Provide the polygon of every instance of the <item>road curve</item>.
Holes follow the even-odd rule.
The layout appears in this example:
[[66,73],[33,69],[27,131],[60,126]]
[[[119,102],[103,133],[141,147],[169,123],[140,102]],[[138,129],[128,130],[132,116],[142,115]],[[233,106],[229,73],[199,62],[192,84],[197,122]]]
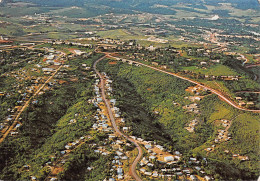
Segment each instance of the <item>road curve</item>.
[[[211,91],[213,93],[217,95],[224,100],[224,101],[232,106],[237,109],[250,112],[260,113],[260,110],[253,110],[247,109],[240,107],[235,103],[229,99],[227,98],[220,92],[211,88],[201,84],[201,83],[195,81],[185,77],[183,77],[174,73],[168,72],[151,66],[135,61],[131,60],[127,60],[129,61],[152,69],[166,74],[174,76],[183,80],[185,80],[197,85],[198,85],[206,89]],[[112,55],[107,54],[108,57],[118,60],[118,57],[110,56]]]
[[96,73],[99,77],[101,81],[101,93],[103,101],[104,101],[107,108],[112,125],[116,133],[124,137],[129,141],[135,145],[135,146],[138,150],[138,155],[135,159],[131,166],[130,167],[130,173],[133,178],[137,181],[142,181],[142,180],[138,175],[136,172],[136,167],[139,161],[142,157],[143,154],[142,149],[138,143],[133,139],[122,133],[118,128],[116,124],[115,119],[112,112],[110,105],[107,99],[106,100],[105,90],[104,79],[100,73],[96,68],[97,63],[104,59],[106,56],[106,55],[96,61],[93,66],[94,69]]
[[260,66],[260,63],[255,63],[257,64],[253,64],[245,66],[247,68],[255,67]]

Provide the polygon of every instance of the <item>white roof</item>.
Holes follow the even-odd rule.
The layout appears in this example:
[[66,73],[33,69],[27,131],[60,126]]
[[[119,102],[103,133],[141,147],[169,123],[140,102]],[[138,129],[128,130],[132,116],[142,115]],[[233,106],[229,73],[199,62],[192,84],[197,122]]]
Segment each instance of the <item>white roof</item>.
[[166,162],[170,161],[174,161],[174,157],[172,156],[166,156],[165,158],[164,156],[164,161],[168,161]]

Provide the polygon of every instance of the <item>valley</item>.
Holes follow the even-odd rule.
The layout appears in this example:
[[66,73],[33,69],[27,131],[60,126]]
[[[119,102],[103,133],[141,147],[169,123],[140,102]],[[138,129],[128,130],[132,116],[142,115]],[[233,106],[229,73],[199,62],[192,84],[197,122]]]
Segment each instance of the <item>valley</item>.
[[257,180],[259,176],[259,117],[260,109],[259,62],[260,58],[259,39],[259,2],[250,0],[246,3],[235,0],[203,0],[178,0],[146,1],[142,0],[74,1],[5,0],[0,2],[0,164],[0,180],[25,180],[44,181],[67,180],[102,180],[106,181],[131,180],[198,180],[202,181],[217,180]]

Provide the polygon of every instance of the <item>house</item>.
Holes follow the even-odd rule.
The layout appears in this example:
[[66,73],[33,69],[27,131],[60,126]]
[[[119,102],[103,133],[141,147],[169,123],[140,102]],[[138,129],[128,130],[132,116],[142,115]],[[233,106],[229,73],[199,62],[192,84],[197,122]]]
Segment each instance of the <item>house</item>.
[[157,172],[153,172],[152,177],[158,177],[159,176]]
[[162,69],[166,69],[169,68],[165,65],[161,66]]
[[79,56],[85,53],[86,52],[83,52],[79,50],[74,50],[74,53]]
[[155,47],[151,45],[147,48],[149,51],[155,51],[156,47]]
[[200,101],[202,99],[200,97],[196,97],[194,98],[196,101]]
[[220,63],[220,60],[210,60],[215,63]]
[[56,70],[52,68],[51,68],[42,68],[42,71],[45,72],[51,72]]
[[122,180],[124,178],[123,175],[118,175],[117,178],[118,176],[118,180]]
[[164,156],[164,161],[167,162],[174,161],[174,157],[172,156],[166,156],[165,158]]
[[194,168],[199,171],[202,169],[198,166],[195,166]]
[[125,143],[120,140],[116,140],[116,143],[118,144],[122,144]]
[[48,60],[53,60],[55,56],[52,54],[49,55],[45,58]]
[[25,165],[24,164],[23,169],[28,170],[30,169],[30,165]]
[[175,151],[176,156],[177,155],[180,155],[180,152],[179,151]]
[[243,161],[249,160],[249,157],[247,156],[245,156],[240,159]]
[[146,150],[147,149],[151,149],[153,147],[150,145],[145,145]]
[[69,123],[70,124],[76,123],[76,119],[71,119]]
[[102,128],[108,128],[108,124],[102,124]]
[[100,153],[102,151],[98,150],[94,150],[95,153]]
[[242,100],[242,97],[235,97],[236,100]]
[[254,105],[254,102],[250,101],[252,102],[247,102],[247,105]]
[[182,158],[179,156],[174,156],[175,159],[180,160]]
[[247,104],[244,102],[239,102],[239,106],[245,106]]
[[129,130],[129,127],[123,127],[123,131],[126,132],[130,131]]
[[186,169],[181,171],[186,174],[190,174],[190,170]]
[[156,62],[152,62],[152,65],[158,66],[159,64]]
[[149,160],[154,160],[158,157],[155,156],[149,156]]
[[183,173],[181,172],[177,172],[176,175],[179,176],[183,175]]
[[197,161],[197,159],[196,158],[192,158],[191,156],[190,161]]
[[99,103],[103,101],[103,99],[101,98],[97,98],[97,102]]
[[116,99],[111,99],[110,102],[111,104],[115,105],[116,103]]
[[117,170],[117,174],[119,175],[123,175],[123,169],[120,167],[118,167]]
[[11,132],[11,136],[17,135],[19,133],[17,132]]
[[0,126],[0,130],[1,130],[5,127],[4,126],[1,122]]
[[210,181],[212,179],[208,176],[206,176],[204,177],[205,181]]
[[111,140],[116,138],[116,136],[114,135],[109,135],[109,139],[111,139]]
[[65,148],[66,149],[68,150],[72,148],[72,146],[68,145],[66,145]]
[[145,141],[141,138],[137,138],[138,141],[142,142]]
[[164,151],[164,150],[163,146],[159,145],[156,145],[156,147],[162,151]]
[[122,152],[118,151],[116,151],[116,153],[118,156],[122,156],[124,154]]
[[150,172],[145,172],[144,174],[148,176],[152,176],[152,173]]
[[190,176],[190,177],[192,181],[198,180],[197,179],[197,177],[193,175]]
[[16,129],[20,127],[21,125],[22,124],[17,124],[15,127]]
[[141,170],[140,168],[140,172],[145,173],[146,170],[142,168]]
[[124,156],[120,159],[125,160],[129,159],[128,158],[127,156]]
[[151,163],[148,163],[147,166],[149,167],[153,167],[155,165]]

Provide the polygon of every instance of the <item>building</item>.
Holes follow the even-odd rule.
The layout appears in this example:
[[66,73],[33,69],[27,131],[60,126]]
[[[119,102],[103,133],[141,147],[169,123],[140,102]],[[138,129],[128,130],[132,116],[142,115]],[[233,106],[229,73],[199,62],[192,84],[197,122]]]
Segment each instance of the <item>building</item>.
[[165,158],[164,156],[164,161],[167,162],[174,161],[174,157],[172,156],[166,156]]
[[123,169],[120,167],[118,167],[117,170],[117,174],[119,175],[123,175]]
[[74,53],[79,56],[85,53],[86,52],[83,52],[79,50],[74,50]]

